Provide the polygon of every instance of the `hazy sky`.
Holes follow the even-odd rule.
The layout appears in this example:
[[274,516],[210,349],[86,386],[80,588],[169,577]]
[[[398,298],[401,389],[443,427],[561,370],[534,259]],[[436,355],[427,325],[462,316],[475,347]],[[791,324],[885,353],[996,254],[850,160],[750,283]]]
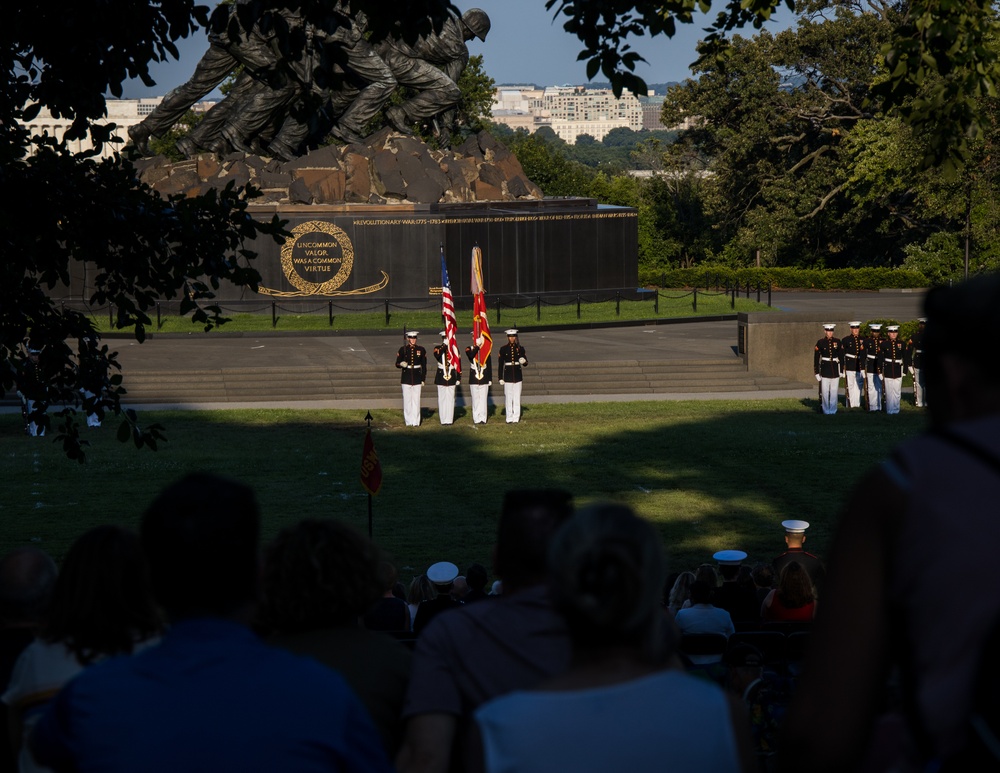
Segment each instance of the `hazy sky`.
[[[485,72],[499,83],[534,83],[540,86],[587,83],[585,63],[575,60],[582,46],[576,38],[563,30],[561,21],[553,22],[553,14],[545,10],[545,0],[471,0],[457,5],[465,11],[475,3],[489,14],[493,25],[485,43],[475,39],[469,43],[471,54],[483,54]],[[638,65],[636,73],[648,83],[679,81],[689,76],[688,66],[695,58],[695,45],[704,34],[703,29],[714,15],[699,18],[695,24],[681,26],[674,38],[635,38],[631,46],[649,62]],[[160,96],[187,79],[208,46],[204,31],[199,31],[193,38],[177,41],[182,59],[163,63],[153,63],[151,73],[158,86],[147,88],[138,80],[126,84],[124,98]],[[597,80],[605,80],[598,74]]]

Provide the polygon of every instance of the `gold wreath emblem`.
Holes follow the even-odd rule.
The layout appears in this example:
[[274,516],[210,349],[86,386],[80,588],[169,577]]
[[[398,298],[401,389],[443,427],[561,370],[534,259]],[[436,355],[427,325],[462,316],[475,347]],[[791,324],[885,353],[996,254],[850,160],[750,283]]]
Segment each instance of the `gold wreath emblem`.
[[[332,224],[320,221],[309,221],[292,228],[293,238],[285,242],[281,250],[281,263],[284,274],[288,281],[305,295],[318,295],[331,294],[345,282],[352,271],[354,255],[353,246],[348,236],[344,230]],[[322,283],[309,282],[297,273],[293,260],[293,252],[300,237],[317,232],[324,233],[332,237],[341,249],[342,257],[340,269],[332,279]]]

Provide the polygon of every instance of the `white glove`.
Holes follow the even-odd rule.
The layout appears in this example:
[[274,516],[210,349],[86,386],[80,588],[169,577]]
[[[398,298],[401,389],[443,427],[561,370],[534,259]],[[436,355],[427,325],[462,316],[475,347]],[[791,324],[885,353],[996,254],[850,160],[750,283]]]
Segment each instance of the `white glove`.
[[505,383],[506,382],[502,379],[500,379],[499,382],[500,385],[504,385]]
[[822,378],[820,375],[821,374],[816,374],[815,377],[818,383],[819,382],[823,379]]
[[525,358],[524,357],[520,357],[518,361],[522,366],[527,364],[527,362]]
[[863,371],[860,371],[863,377],[867,378],[867,371],[865,370],[861,370]]
[[911,377],[915,375],[914,368],[910,367],[912,368],[909,368],[909,372],[911,376]]
[[475,339],[475,345],[478,347],[482,347],[483,344],[485,340],[484,336],[480,336]]

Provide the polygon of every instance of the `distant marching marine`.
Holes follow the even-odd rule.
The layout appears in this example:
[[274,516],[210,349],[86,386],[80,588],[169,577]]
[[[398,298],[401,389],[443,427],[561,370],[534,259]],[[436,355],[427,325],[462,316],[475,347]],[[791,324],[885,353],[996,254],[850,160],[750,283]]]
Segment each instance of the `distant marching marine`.
[[886,414],[898,414],[900,409],[901,387],[905,366],[908,360],[906,343],[898,339],[899,325],[894,325],[887,326],[888,340],[883,341],[879,349],[878,364],[878,372],[883,381],[885,392],[885,400]]
[[457,387],[461,382],[460,373],[452,366],[448,355],[447,332],[442,330],[440,335],[443,342],[434,348],[433,355],[437,365],[437,369],[434,381],[437,386],[439,414],[439,420],[442,425],[449,425],[453,423],[455,402]]
[[814,350],[814,370],[815,376],[820,385],[821,408],[824,414],[831,415],[837,413],[839,383],[844,358],[840,340],[833,336],[835,324],[829,323],[823,325],[825,336],[816,343]]
[[851,321],[849,324],[851,331],[850,335],[840,340],[844,358],[845,398],[845,404],[847,408],[861,408],[865,382],[865,357],[864,340],[860,335],[860,321]]
[[926,317],[918,318],[918,329],[911,337],[907,343],[908,352],[910,356],[909,371],[913,379],[914,398],[916,407],[924,407],[926,403],[925,386],[925,376],[922,362],[923,356],[923,340],[926,321]]
[[883,341],[881,337],[881,324],[875,322],[869,326],[871,333],[869,338],[865,339],[864,346],[866,354],[866,393],[868,405],[868,410],[873,412],[882,410],[882,379],[877,367],[877,360],[880,347]]

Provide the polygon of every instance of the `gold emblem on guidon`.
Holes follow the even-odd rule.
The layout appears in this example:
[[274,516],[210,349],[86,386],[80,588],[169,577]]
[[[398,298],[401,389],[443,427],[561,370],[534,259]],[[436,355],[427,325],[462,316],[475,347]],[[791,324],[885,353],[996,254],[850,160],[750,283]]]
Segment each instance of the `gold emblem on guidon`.
[[[332,224],[320,221],[309,221],[292,228],[293,238],[286,241],[281,250],[281,264],[284,275],[290,283],[305,295],[330,295],[346,281],[352,271],[354,258],[353,244],[344,230]],[[310,282],[302,277],[295,268],[294,251],[301,236],[318,233],[328,234],[335,241],[341,252],[341,265],[334,278],[322,283]],[[300,248],[306,248],[309,243],[304,243]]]

